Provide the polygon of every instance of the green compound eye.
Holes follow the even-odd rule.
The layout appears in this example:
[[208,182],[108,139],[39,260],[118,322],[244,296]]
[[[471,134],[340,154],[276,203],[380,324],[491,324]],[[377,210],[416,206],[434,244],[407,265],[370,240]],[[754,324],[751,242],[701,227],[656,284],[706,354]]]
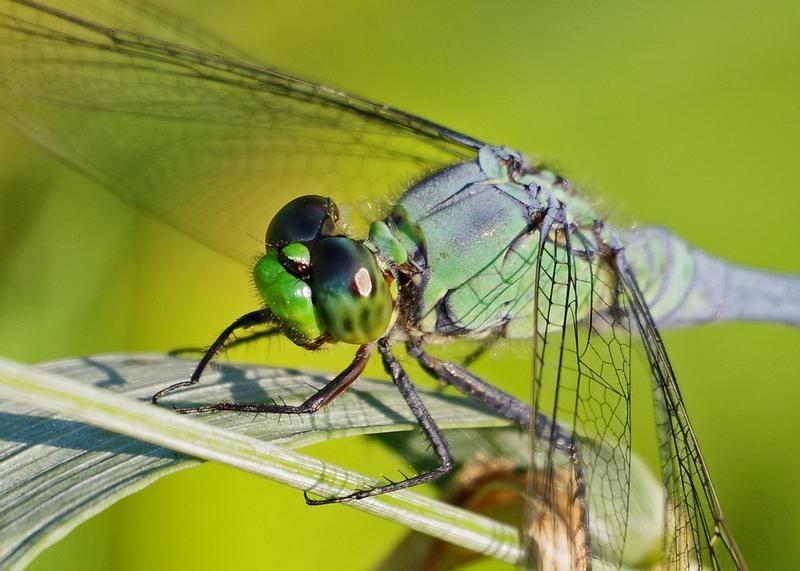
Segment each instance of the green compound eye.
[[373,253],[362,244],[345,237],[331,237],[320,240],[313,248],[311,254],[311,287],[316,311],[329,335],[339,341],[355,344],[363,344],[380,338],[390,325],[393,311],[393,302],[390,291]]

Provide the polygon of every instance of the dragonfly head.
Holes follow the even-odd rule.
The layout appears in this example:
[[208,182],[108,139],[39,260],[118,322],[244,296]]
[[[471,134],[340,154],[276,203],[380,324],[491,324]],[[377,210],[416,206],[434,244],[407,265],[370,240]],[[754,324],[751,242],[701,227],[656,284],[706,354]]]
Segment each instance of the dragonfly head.
[[258,260],[253,270],[254,283],[266,306],[273,314],[289,338],[299,345],[310,346],[326,340],[363,344],[380,338],[391,325],[396,297],[392,294],[393,276],[387,271],[383,271],[376,255],[360,241],[335,235],[338,210],[334,202],[328,198],[310,195],[298,198],[288,203],[275,215],[266,232],[266,254]]

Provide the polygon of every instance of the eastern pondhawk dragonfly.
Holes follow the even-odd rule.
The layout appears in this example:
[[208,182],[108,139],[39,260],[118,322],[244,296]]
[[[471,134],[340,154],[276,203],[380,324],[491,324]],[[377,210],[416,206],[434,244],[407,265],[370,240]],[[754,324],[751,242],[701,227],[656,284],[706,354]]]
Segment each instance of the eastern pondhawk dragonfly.
[[[138,0],[46,3],[2,0],[0,11],[0,104],[24,132],[125,199],[233,258],[249,263],[267,219],[266,252],[254,266],[253,277],[264,306],[235,320],[204,355],[190,381],[163,389],[152,400],[198,381],[204,369],[238,329],[266,326],[250,338],[281,333],[308,349],[335,342],[357,345],[354,361],[327,386],[299,406],[269,403],[220,403],[180,410],[187,413],[223,410],[311,414],[349,388],[376,350],[433,447],[439,466],[406,479],[336,498],[307,498],[310,503],[351,501],[412,486],[448,473],[454,462],[447,443],[394,353],[399,345],[430,374],[499,414],[530,428],[532,450],[525,537],[530,540],[530,563],[545,568],[587,568],[597,561],[614,568],[623,565],[630,494],[632,349],[643,347],[652,384],[665,494],[661,564],[669,568],[744,568],[744,562],[724,521],[657,327],[735,319],[766,320],[800,325],[800,279],[733,266],[697,250],[663,228],[621,231],[610,226],[568,180],[510,148],[490,145],[415,116],[252,63],[233,48],[150,3]],[[522,402],[471,373],[464,364],[432,356],[429,345],[473,339],[484,349],[503,339],[528,340],[533,372],[532,403]],[[398,194],[369,225],[365,240],[357,239],[357,222],[339,212],[334,196],[346,189],[357,196],[395,183]],[[554,558],[543,545],[558,527],[567,541]],[[619,534],[602,534],[597,521],[611,522]]]

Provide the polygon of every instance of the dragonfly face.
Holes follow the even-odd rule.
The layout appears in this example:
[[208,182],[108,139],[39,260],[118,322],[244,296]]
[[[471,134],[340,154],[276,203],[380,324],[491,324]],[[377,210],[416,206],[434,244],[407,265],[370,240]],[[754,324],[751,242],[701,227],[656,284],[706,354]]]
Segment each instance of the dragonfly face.
[[380,264],[376,254],[363,243],[344,236],[334,235],[338,212],[335,203],[327,198],[312,195],[301,197],[290,202],[279,211],[270,223],[266,235],[266,253],[256,264],[252,272],[255,285],[264,302],[288,337],[297,344],[306,347],[314,347],[328,340],[362,345],[384,336],[392,321],[396,298],[392,293],[394,278],[390,270]]

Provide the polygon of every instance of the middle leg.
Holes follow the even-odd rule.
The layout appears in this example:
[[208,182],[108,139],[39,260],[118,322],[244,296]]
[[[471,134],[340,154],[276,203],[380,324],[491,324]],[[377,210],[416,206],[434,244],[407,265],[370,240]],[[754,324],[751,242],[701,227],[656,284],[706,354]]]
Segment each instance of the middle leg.
[[383,359],[384,366],[418,422],[438,459],[439,465],[433,469],[404,480],[361,490],[343,496],[316,500],[312,499],[305,493],[306,502],[310,505],[319,505],[357,500],[373,496],[392,492],[435,480],[452,470],[454,466],[454,460],[444,435],[428,411],[408,376],[390,350],[388,343],[382,340],[379,344],[379,350]]
[[463,367],[452,362],[438,359],[424,352],[419,345],[409,342],[406,347],[409,354],[416,359],[422,368],[434,378],[454,386],[465,395],[504,417],[526,426],[530,425],[531,410],[528,404],[503,391],[471,373]]
[[[517,422],[524,427],[530,427],[531,419],[531,408],[524,402],[501,390],[454,363],[433,357],[424,352],[419,345],[407,343],[409,354],[417,360],[423,369],[437,379],[453,385],[465,395],[506,418]],[[574,474],[575,487],[573,500],[579,507],[579,517],[588,539],[588,503],[584,461],[581,448],[575,435],[541,412],[536,411],[532,437],[545,446],[544,451],[548,456],[556,452],[564,454],[569,458]],[[555,504],[555,499],[547,494],[552,492],[545,483],[542,497]],[[545,470],[545,479],[549,482],[553,482],[555,476]]]
[[[531,420],[531,408],[527,403],[505,392],[470,372],[460,365],[434,357],[423,351],[419,345],[409,342],[407,346],[408,353],[419,362],[420,366],[434,378],[453,386],[472,400],[485,406],[496,413],[525,427],[529,427]],[[560,451],[573,454],[576,447],[575,439],[570,432],[541,412],[536,411],[534,432],[538,439],[549,443]]]

